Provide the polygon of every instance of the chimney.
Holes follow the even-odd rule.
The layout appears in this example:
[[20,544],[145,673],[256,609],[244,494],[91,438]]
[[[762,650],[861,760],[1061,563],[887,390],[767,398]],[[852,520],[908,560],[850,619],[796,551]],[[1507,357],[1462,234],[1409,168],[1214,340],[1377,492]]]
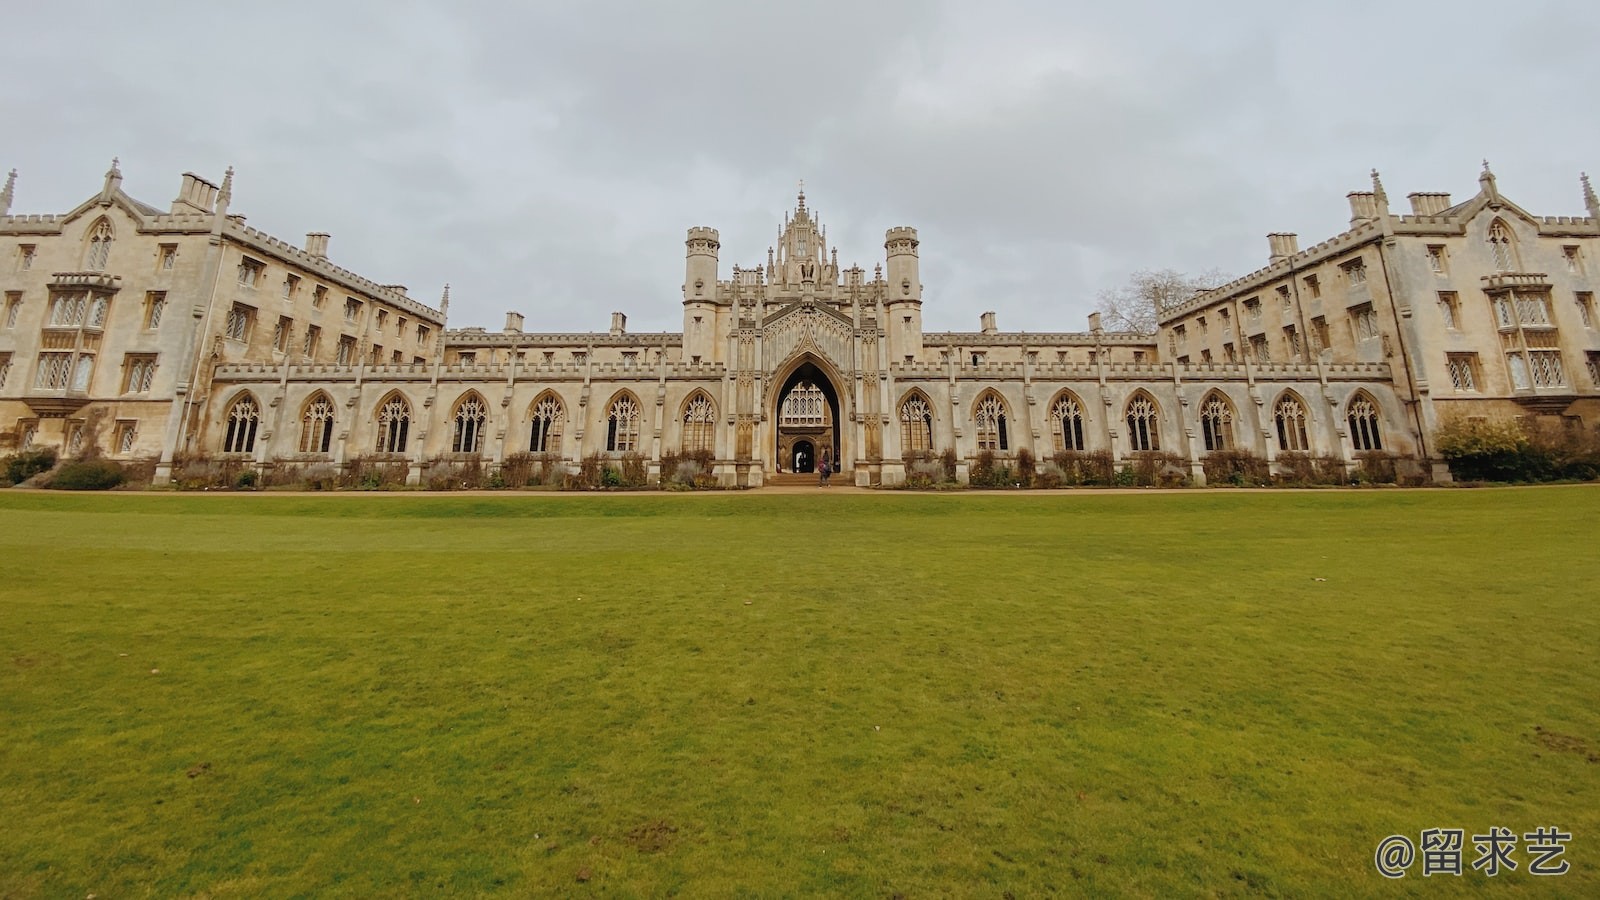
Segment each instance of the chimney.
[[1346,196],[1349,200],[1351,211],[1350,224],[1352,228],[1361,222],[1374,220],[1377,212],[1375,194],[1371,192],[1351,192]]
[[621,312],[612,312],[611,317],[610,334],[613,336],[620,336],[625,333],[626,319],[626,315]]
[[997,332],[996,319],[996,314],[992,311],[988,311],[981,314],[980,318],[982,334],[993,334]]
[[326,233],[313,232],[306,235],[305,251],[316,259],[326,259],[328,254],[328,244],[330,235]]
[[182,177],[179,195],[172,202],[171,213],[178,214],[190,210],[206,213],[212,213],[217,191],[216,186],[191,172],[185,172]]
[[1408,195],[1414,214],[1420,216],[1431,216],[1438,215],[1451,206],[1451,197],[1450,193],[1424,192],[1416,192]]
[[1088,315],[1088,321],[1090,332],[1101,332],[1103,328],[1101,320],[1101,315],[1098,311]]
[[506,312],[506,318],[504,331],[507,333],[522,333],[524,324],[524,316],[520,313],[513,311]]
[[1269,265],[1288,259],[1298,253],[1297,233],[1270,233],[1268,237],[1269,243]]

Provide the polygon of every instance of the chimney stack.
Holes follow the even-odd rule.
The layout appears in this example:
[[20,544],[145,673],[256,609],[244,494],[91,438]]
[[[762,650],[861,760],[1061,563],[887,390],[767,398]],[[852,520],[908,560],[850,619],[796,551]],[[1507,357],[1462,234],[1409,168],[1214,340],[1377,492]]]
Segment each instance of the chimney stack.
[[522,333],[524,325],[524,316],[520,313],[513,311],[506,312],[506,318],[504,331],[507,333]]
[[326,233],[314,232],[306,235],[305,251],[316,259],[326,259],[328,254],[328,246],[330,235]]
[[176,215],[191,210],[206,213],[212,213],[218,187],[191,172],[185,172],[182,177],[179,195],[172,201],[171,212]]
[[1376,201],[1374,192],[1350,192],[1347,196],[1350,204],[1351,212],[1350,226],[1354,227],[1364,221],[1370,221],[1376,219]]
[[994,311],[988,311],[981,314],[980,318],[982,334],[993,334],[997,332],[996,315]]
[[1101,318],[1101,314],[1097,312],[1089,314],[1088,319],[1089,328],[1091,332],[1101,332],[1103,329]]
[[1416,192],[1408,195],[1414,214],[1420,216],[1431,216],[1438,215],[1451,206],[1451,197],[1450,193],[1424,192]]
[[1297,233],[1270,233],[1268,237],[1269,243],[1269,265],[1288,259],[1298,253],[1298,246]]
[[626,315],[621,312],[612,312],[611,317],[610,335],[615,336],[620,336],[625,333],[626,319]]

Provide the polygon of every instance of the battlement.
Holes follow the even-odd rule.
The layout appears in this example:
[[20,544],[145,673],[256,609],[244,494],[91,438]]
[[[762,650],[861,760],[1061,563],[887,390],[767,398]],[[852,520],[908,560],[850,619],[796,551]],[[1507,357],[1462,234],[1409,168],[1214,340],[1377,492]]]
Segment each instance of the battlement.
[[326,257],[321,257],[258,229],[244,224],[241,218],[230,217],[223,231],[227,235],[258,250],[325,276],[329,279],[376,297],[396,307],[437,323],[441,323],[445,320],[442,311],[424,305],[391,286],[379,284],[330,262]]

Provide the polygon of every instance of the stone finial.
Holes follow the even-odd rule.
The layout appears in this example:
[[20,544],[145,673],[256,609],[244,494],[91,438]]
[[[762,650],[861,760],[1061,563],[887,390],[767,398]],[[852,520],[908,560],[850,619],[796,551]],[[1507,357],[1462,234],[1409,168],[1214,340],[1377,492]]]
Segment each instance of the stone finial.
[[[17,170],[12,168],[7,176],[3,189],[0,189],[0,215],[8,215],[13,202],[16,179],[18,174]],[[1585,175],[1585,183],[1587,186],[1587,179]]]
[[[1600,219],[1600,198],[1598,198],[1587,173],[1580,173],[1580,181],[1583,192],[1585,204],[1591,216]],[[8,180],[6,198],[9,202],[10,196],[10,183]],[[12,171],[13,178],[16,172]]]
[[443,288],[440,304],[441,317],[448,311],[450,300],[450,286],[447,282]]
[[1488,160],[1484,159],[1482,163],[1483,169],[1479,179],[1482,190],[1486,195],[1493,199],[1499,199],[1496,178],[1492,171]]
[[804,180],[800,178],[798,186],[798,198],[797,209],[802,212],[806,209],[804,187]]
[[219,216],[225,215],[228,208],[231,203],[234,168],[230,165],[226,170],[217,198],[217,212]]
[[1371,172],[1374,199],[1377,210],[1381,213],[1387,212],[1388,206],[1388,198],[1380,177],[1378,170],[1374,168]]
[[120,171],[120,158],[114,157],[108,170],[105,175],[105,182],[103,190],[103,196],[109,197],[113,191],[119,189],[122,179],[122,174]]

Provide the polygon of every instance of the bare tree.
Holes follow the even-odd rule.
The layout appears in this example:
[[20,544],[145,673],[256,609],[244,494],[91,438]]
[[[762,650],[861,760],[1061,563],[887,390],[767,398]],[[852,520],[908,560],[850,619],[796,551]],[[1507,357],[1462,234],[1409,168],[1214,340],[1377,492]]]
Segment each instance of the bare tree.
[[1107,330],[1154,334],[1160,319],[1165,312],[1187,302],[1197,293],[1218,286],[1230,279],[1215,269],[1191,276],[1169,268],[1158,270],[1141,270],[1133,273],[1125,285],[1103,291],[1097,296],[1097,309]]

